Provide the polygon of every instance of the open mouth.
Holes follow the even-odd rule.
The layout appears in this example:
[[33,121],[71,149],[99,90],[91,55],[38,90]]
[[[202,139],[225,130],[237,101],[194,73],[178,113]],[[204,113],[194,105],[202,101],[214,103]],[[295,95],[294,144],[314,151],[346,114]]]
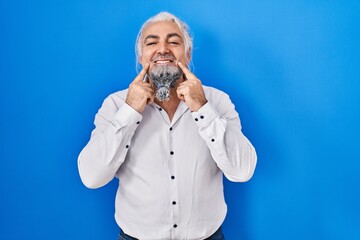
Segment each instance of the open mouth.
[[175,61],[172,59],[158,59],[160,60],[155,60],[154,63],[157,64],[167,64],[172,63]]

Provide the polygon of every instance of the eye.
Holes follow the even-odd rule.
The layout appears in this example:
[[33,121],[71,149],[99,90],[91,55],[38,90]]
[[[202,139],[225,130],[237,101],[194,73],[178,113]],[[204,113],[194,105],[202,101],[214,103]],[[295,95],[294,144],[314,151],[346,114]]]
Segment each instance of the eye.
[[157,43],[155,42],[149,42],[144,45],[148,46],[155,45]]
[[170,42],[171,45],[179,45],[179,43],[177,42]]

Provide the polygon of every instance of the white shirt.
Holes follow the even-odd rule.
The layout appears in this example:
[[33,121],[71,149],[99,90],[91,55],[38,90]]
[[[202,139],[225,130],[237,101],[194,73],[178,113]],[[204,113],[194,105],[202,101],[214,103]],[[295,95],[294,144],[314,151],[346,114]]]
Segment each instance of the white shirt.
[[223,192],[223,174],[231,181],[245,182],[251,178],[255,169],[257,158],[255,149],[246,137],[242,134],[239,116],[229,98],[226,94],[216,89],[204,86],[205,95],[208,102],[197,112],[191,112],[184,102],[180,102],[171,123],[167,113],[154,103],[147,105],[141,114],[125,103],[127,90],[119,91],[106,98],[95,118],[95,128],[91,135],[91,139],[79,155],[78,164],[80,176],[84,184],[90,188],[97,188],[106,184],[115,177],[119,178],[119,186],[117,191],[115,205],[116,209],[115,216],[116,221],[125,233],[139,239],[203,239],[212,235],[221,225],[225,218],[227,210]]

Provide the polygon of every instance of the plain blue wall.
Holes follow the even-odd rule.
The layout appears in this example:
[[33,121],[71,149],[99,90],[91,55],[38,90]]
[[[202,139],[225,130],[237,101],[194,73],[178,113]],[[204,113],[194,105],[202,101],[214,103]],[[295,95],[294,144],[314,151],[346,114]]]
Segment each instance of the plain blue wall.
[[224,229],[228,240],[299,239],[360,239],[360,156],[359,152],[360,120],[360,59],[360,2],[335,0],[303,1],[224,1],[117,1],[113,0],[25,1],[0,0],[0,9],[1,148],[0,177],[0,239],[117,239],[118,230],[113,218],[116,181],[98,190],[87,190],[80,181],[77,170],[77,155],[88,140],[92,129],[94,116],[106,95],[126,87],[135,76],[134,42],[141,24],[149,17],[162,10],[170,11],[189,23],[194,35],[194,59],[195,73],[204,83],[227,91],[241,116],[244,132],[257,148],[258,166],[252,181],[242,184],[225,181],[225,192],[229,210]]

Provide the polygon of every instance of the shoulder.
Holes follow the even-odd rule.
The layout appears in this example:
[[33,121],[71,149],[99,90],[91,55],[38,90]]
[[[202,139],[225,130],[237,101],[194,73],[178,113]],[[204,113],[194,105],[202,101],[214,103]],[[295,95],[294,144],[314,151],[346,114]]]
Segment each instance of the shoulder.
[[218,89],[213,87],[203,85],[204,92],[207,99],[212,102],[213,101],[217,102],[225,98],[229,98],[228,94],[227,94],[221,90]]
[[213,87],[203,86],[206,98],[217,111],[220,115],[226,117],[226,118],[235,117],[237,116],[237,112],[235,111],[235,107],[230,98],[229,95],[221,90],[217,89]]
[[121,107],[122,103],[123,105],[125,101],[127,95],[128,89],[124,89],[110,94],[105,98],[104,103],[105,105],[105,103],[109,104],[113,104],[117,106],[118,108]]
[[101,112],[104,111],[112,111],[110,112],[117,111],[125,102],[125,101],[128,89],[124,89],[110,94],[105,98],[99,111]]

